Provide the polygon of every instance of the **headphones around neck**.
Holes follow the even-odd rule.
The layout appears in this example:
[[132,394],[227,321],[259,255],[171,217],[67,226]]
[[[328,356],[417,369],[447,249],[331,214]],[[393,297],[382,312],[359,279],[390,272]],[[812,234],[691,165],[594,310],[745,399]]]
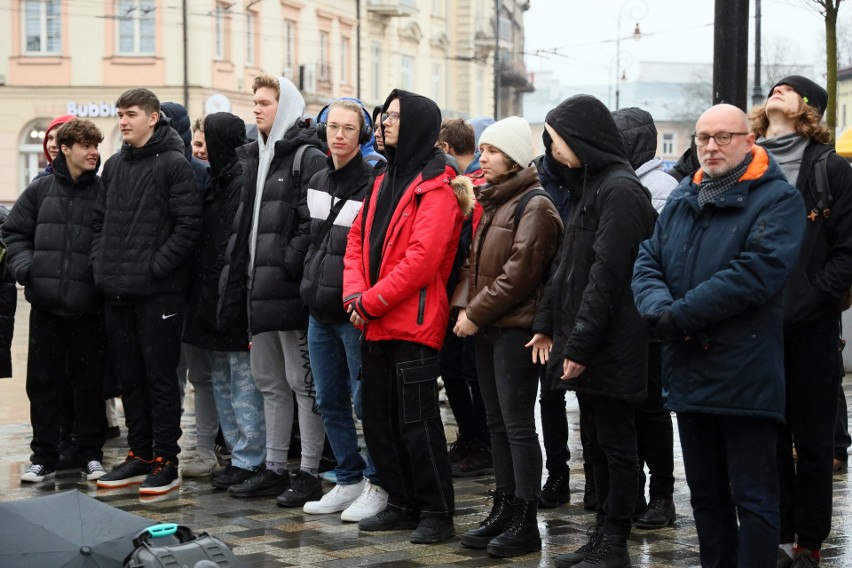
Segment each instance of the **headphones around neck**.
[[[369,114],[361,102],[355,99],[347,98],[337,99],[338,100],[345,100],[358,104],[362,111],[364,118],[364,124],[360,129],[358,135],[358,142],[359,146],[369,142],[373,136],[372,122]],[[324,113],[328,112],[330,105],[337,101],[332,101],[321,110],[317,116],[318,120],[317,125],[317,135],[320,140],[324,142],[328,142],[327,123],[327,114],[325,120],[320,120]]]

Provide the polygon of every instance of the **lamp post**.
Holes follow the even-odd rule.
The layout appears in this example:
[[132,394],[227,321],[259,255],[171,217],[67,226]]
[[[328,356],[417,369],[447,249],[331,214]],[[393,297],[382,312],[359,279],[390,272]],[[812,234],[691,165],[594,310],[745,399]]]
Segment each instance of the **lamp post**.
[[638,21],[636,23],[632,35],[622,38],[621,33],[621,23],[623,15],[628,8],[632,18],[638,20],[646,15],[648,10],[647,3],[643,0],[628,0],[622,4],[618,12],[617,21],[616,50],[616,73],[615,108],[617,111],[620,107],[620,81],[622,76],[622,72],[620,64],[620,44],[622,39],[627,39],[632,37],[636,42],[641,38],[641,32]]

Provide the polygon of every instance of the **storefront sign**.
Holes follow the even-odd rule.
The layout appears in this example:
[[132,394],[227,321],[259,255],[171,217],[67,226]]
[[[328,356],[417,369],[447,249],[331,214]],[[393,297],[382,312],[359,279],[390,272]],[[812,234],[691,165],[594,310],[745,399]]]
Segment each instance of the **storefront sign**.
[[105,102],[100,104],[93,102],[86,104],[79,104],[75,102],[68,102],[66,114],[73,115],[82,118],[96,118],[101,117],[105,118],[117,116],[117,109],[114,104]]

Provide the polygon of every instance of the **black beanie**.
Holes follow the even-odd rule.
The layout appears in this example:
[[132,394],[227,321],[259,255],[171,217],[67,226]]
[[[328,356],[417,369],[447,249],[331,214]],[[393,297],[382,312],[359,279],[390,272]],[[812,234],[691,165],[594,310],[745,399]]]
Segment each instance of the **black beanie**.
[[811,80],[805,77],[797,75],[792,75],[779,80],[770,90],[770,96],[776,87],[780,85],[789,85],[798,94],[803,98],[804,102],[814,108],[821,116],[824,114],[828,100],[828,96],[827,91]]

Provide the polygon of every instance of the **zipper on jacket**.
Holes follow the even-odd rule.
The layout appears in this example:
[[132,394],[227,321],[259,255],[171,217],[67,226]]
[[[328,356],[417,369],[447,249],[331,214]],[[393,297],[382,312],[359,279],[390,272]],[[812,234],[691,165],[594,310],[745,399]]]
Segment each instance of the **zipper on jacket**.
[[425,308],[426,296],[427,288],[421,288],[419,296],[419,304],[417,320],[418,326],[423,324]]

